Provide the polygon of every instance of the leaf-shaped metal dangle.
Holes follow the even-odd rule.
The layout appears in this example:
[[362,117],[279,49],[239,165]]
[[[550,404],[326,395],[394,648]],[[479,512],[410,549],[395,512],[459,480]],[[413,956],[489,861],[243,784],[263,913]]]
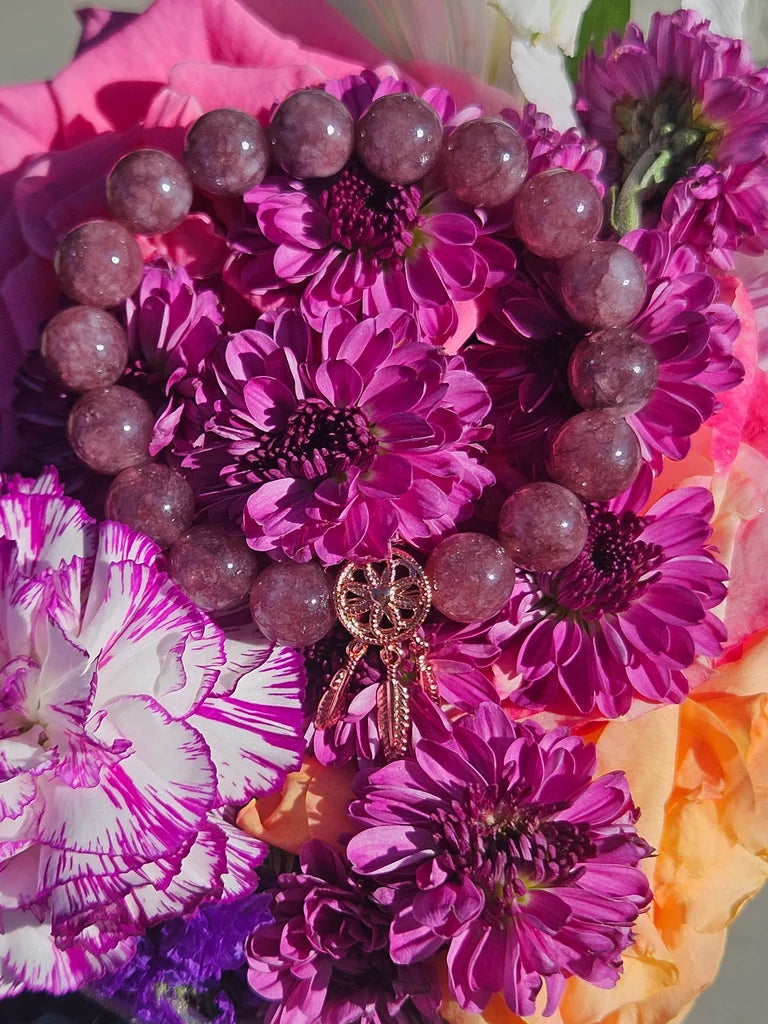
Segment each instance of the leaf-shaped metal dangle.
[[357,666],[371,645],[378,647],[387,672],[377,696],[379,730],[384,754],[387,759],[405,756],[410,738],[410,689],[413,680],[408,677],[403,664],[410,660],[414,664],[419,685],[436,701],[436,687],[428,660],[428,644],[419,631],[431,607],[431,586],[421,566],[404,551],[393,548],[388,558],[361,563],[347,562],[337,578],[334,595],[337,613],[342,624],[353,637],[347,648],[347,662],[335,674],[319,704],[315,720],[316,727],[323,729],[335,725],[343,714],[347,689]]

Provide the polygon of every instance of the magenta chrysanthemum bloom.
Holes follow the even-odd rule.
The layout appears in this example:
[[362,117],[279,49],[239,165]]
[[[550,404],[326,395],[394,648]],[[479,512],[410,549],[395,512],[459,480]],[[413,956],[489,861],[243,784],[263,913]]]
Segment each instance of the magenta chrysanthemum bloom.
[[415,547],[450,530],[471,513],[473,503],[494,476],[478,462],[488,430],[481,425],[491,405],[484,386],[465,369],[463,360],[418,339],[417,324],[398,309],[358,323],[347,310],[329,313],[320,339],[295,310],[260,319],[255,329],[231,337],[217,365],[205,376],[183,428],[192,442],[176,444],[193,486],[209,500],[228,506],[239,516],[251,548],[304,562],[314,556],[329,565],[350,558],[382,558],[395,534]]
[[561,132],[554,128],[550,117],[532,104],[527,104],[521,114],[511,109],[503,110],[503,116],[521,135],[527,146],[529,158],[528,177],[555,168],[562,168],[579,172],[589,179],[603,196],[604,187],[599,177],[603,169],[605,154],[595,143],[588,140],[574,127]]
[[520,573],[511,600],[501,616],[515,631],[496,668],[509,677],[520,676],[520,685],[510,696],[519,704],[587,714],[595,710],[611,718],[627,712],[633,699],[654,703],[682,701],[690,687],[684,671],[698,656],[717,657],[726,633],[723,625],[711,610],[725,598],[726,568],[714,558],[706,542],[711,534],[712,495],[704,488],[682,488],[661,498],[643,514],[618,499],[606,505],[587,505],[589,529],[586,547],[572,564],[554,573]]
[[65,498],[51,473],[36,482],[4,477],[0,497],[0,611],[0,670],[4,682],[0,714],[0,806],[3,900],[0,910],[0,998],[26,988],[60,993],[73,989],[125,961],[133,952],[135,937],[151,924],[189,912],[207,899],[227,900],[251,892],[257,880],[253,869],[267,849],[232,826],[229,808],[276,787],[298,761],[302,670],[295,652],[224,635],[166,576],[158,548],[145,537],[115,522],[94,523],[77,503]]
[[494,993],[502,992],[510,1010],[523,1016],[534,1013],[536,997],[546,981],[546,1015],[555,1011],[566,978],[575,975],[603,988],[614,986],[621,970],[621,954],[632,941],[632,925],[651,899],[646,878],[636,864],[651,851],[633,827],[637,817],[623,773],[615,771],[593,780],[596,765],[595,750],[561,728],[546,734],[536,722],[511,722],[499,707],[483,703],[475,715],[457,723],[448,742],[421,741],[411,759],[392,762],[358,782],[359,799],[351,805],[351,815],[363,828],[348,843],[348,855],[355,872],[380,886],[373,894],[391,912],[390,949],[394,963],[416,964],[446,946],[450,992],[464,1009],[481,1013]]
[[216,296],[212,291],[196,284],[184,268],[175,266],[166,260],[158,260],[146,267],[136,298],[126,300],[126,320],[131,356],[128,374],[143,388],[161,385],[166,405],[159,411],[150,451],[155,454],[171,441],[182,414],[184,401],[194,395],[194,383],[222,339],[221,329],[223,320]]
[[246,942],[249,983],[260,996],[278,1002],[266,1009],[266,1024],[438,1024],[440,992],[432,970],[418,966],[400,966],[392,962],[388,953],[389,918],[351,875],[348,863],[327,844],[314,840],[302,846],[300,872],[282,875],[271,907],[275,922],[258,927]]
[[[299,304],[309,323],[319,331],[329,309],[348,309],[358,317],[371,317],[395,307],[413,314],[424,336],[441,343],[458,332],[460,303],[477,299],[490,284],[495,284],[513,269],[513,258],[507,248],[488,237],[484,215],[424,181],[408,185],[391,185],[373,177],[354,158],[335,178],[301,182],[282,175],[272,176],[244,196],[249,215],[230,232],[234,252],[224,278],[260,310]],[[367,72],[324,87],[347,105],[356,118],[377,98],[393,92],[412,91],[404,82]],[[423,93],[423,99],[433,106],[445,123],[458,123],[455,105],[446,91],[434,87]]]
[[[577,109],[588,132],[607,148],[621,187],[618,207],[632,211],[622,230],[639,225],[642,205],[648,210],[649,184],[656,183],[655,201],[662,197],[661,224],[678,232],[682,240],[699,245],[722,265],[731,262],[729,253],[746,242],[752,250],[762,251],[768,243],[768,175],[757,166],[763,162],[768,142],[768,78],[753,66],[745,43],[711,33],[708,22],[691,10],[653,16],[647,41],[636,25],[628,25],[623,39],[611,34],[600,58],[590,51],[582,67],[577,88]],[[718,174],[718,196],[708,187],[702,187],[698,172],[705,164]],[[689,207],[685,219],[680,219],[680,207]],[[717,221],[713,215],[717,208],[725,215]]]
[[[733,355],[733,344],[739,332],[739,319],[729,304],[717,302],[717,285],[691,246],[674,246],[665,232],[640,230],[623,237],[622,244],[637,255],[645,268],[648,284],[646,302],[629,329],[651,347],[658,361],[658,383],[646,406],[626,418],[639,438],[643,458],[658,472],[662,456],[680,460],[689,450],[690,438],[718,407],[717,394],[738,385],[743,375],[742,365]],[[549,433],[580,410],[568,388],[567,365],[573,350],[587,332],[571,318],[561,303],[555,263],[526,253],[519,258],[516,279],[497,294],[493,313],[484,320],[477,334],[482,344],[464,350],[471,368],[488,387],[493,401],[494,445],[528,475],[541,475]]]

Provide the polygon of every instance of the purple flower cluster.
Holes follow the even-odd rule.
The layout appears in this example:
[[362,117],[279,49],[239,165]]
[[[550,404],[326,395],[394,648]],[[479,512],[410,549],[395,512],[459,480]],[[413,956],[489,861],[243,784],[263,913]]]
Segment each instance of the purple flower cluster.
[[135,955],[124,967],[96,983],[91,991],[112,1005],[153,1024],[190,1024],[194,1022],[214,1021],[218,1024],[232,1024],[243,1019],[242,1011],[251,1009],[260,1002],[246,984],[244,943],[252,930],[272,920],[269,911],[269,897],[265,894],[254,894],[232,902],[208,903],[186,918],[176,918],[149,930],[138,942]]
[[[201,197],[172,245],[142,241],[147,258],[138,290],[112,313],[128,338],[129,362],[116,383],[141,394],[155,420],[147,455],[182,475],[194,494],[195,520],[234,532],[258,554],[258,572],[271,562],[312,562],[321,580],[345,562],[386,561],[395,542],[431,573],[441,541],[465,532],[496,535],[501,503],[520,486],[558,478],[551,451],[559,429],[580,412],[570,359],[579,344],[602,326],[625,328],[656,369],[644,403],[597,406],[638,441],[640,469],[626,490],[603,502],[569,482],[587,541],[569,564],[543,572],[521,558],[502,609],[484,621],[452,622],[442,615],[437,584],[418,636],[360,652],[340,623],[302,654],[266,643],[240,606],[213,622],[167,575],[175,563],[143,535],[118,523],[94,521],[47,472],[36,482],[3,477],[0,499],[0,775],[1,875],[9,895],[0,909],[0,997],[27,988],[64,992],[114,971],[99,990],[157,1024],[207,1017],[231,1024],[253,998],[265,1024],[438,1024],[445,995],[477,1014],[500,992],[512,1014],[554,1013],[568,977],[612,987],[650,892],[639,862],[650,853],[622,772],[598,775],[595,751],[565,727],[547,732],[530,714],[561,715],[574,727],[686,698],[692,663],[719,655],[725,632],[713,610],[724,597],[726,572],[710,546],[713,497],[701,488],[681,488],[647,506],[654,476],[689,452],[691,439],[745,373],[735,351],[741,323],[719,287],[735,253],[768,249],[768,75],[754,68],[741,44],[718,37],[691,11],[655,17],[647,41],[634,25],[584,62],[576,104],[589,139],[575,128],[562,133],[535,107],[500,114],[528,149],[528,177],[564,178],[597,210],[587,243],[638,265],[638,302],[625,320],[580,314],[567,295],[561,256],[534,254],[513,197],[488,210],[451,194],[439,160],[418,180],[383,181],[366,168],[362,148],[330,177],[294,178],[277,166],[240,197]],[[322,766],[356,773],[347,834],[306,843],[293,870],[256,876],[267,847],[233,825],[237,807],[278,789],[305,742]],[[33,473],[49,461],[92,510],[100,508],[106,481],[81,465],[64,436],[75,396],[47,378],[42,355],[31,355],[18,381],[16,413]],[[367,70],[321,86],[357,120],[380,98],[417,93],[410,81]],[[410,749],[396,761],[379,731],[383,685],[394,674],[410,698]],[[359,659],[343,715],[324,730],[313,719],[321,694],[349,656]],[[445,139],[481,115],[435,87],[417,92],[432,107]],[[602,229],[595,191],[613,210]],[[246,958],[251,995],[240,987]]]
[[466,1011],[481,1012],[494,992],[502,992],[511,1012],[529,1015],[544,981],[548,991],[546,1013],[557,1007],[565,979],[573,974],[604,987],[617,981],[623,951],[632,941],[632,925],[650,901],[647,882],[637,863],[651,851],[633,827],[637,814],[620,771],[594,779],[595,751],[563,729],[547,733],[535,723],[513,723],[499,707],[488,703],[440,735],[421,735],[411,757],[359,775],[351,812],[360,829],[347,843],[348,860],[316,840],[302,848],[301,872],[282,876],[271,907],[275,922],[259,926],[246,944],[250,983],[260,995],[275,1002],[266,1021],[386,1024],[393,1021],[436,1022],[439,997],[431,968],[436,954],[446,953],[450,993]]

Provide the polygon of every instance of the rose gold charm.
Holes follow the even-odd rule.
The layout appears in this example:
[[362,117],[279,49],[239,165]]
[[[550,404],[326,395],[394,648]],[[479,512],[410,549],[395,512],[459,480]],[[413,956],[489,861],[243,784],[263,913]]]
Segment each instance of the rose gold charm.
[[431,587],[422,568],[409,554],[394,548],[388,558],[361,563],[348,562],[342,569],[336,582],[334,594],[337,613],[342,624],[353,637],[347,648],[347,662],[336,672],[318,706],[314,724],[321,729],[335,725],[343,715],[345,694],[356,668],[369,646],[379,646],[381,659],[386,668],[386,677],[377,694],[378,722],[383,749],[387,759],[404,756],[410,739],[410,683],[402,666],[408,654],[416,669],[419,685],[437,702],[437,690],[428,659],[428,644],[419,631],[431,607]]

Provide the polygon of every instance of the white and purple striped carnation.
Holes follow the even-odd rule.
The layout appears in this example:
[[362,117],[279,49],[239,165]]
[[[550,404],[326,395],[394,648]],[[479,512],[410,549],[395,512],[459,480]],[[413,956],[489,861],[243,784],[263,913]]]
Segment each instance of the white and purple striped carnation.
[[414,966],[445,949],[450,993],[466,1011],[481,1013],[494,993],[501,992],[511,1012],[524,1016],[534,1013],[538,993],[547,984],[546,1014],[552,1013],[560,1000],[566,978],[574,975],[606,989],[617,983],[623,952],[632,942],[632,925],[651,900],[648,883],[637,863],[652,851],[633,827],[637,817],[623,772],[614,771],[595,779],[595,750],[563,728],[547,733],[535,722],[512,722],[498,706],[483,703],[474,717],[464,717],[442,740],[421,739],[411,758],[393,762],[357,780],[358,797],[349,810],[361,829],[348,843],[347,853],[355,873],[374,888],[373,896],[391,917],[389,947],[393,963]]
[[479,463],[489,431],[483,424],[491,405],[484,385],[465,369],[464,361],[419,338],[415,319],[398,309],[358,322],[348,310],[338,309],[328,314],[320,337],[314,333],[297,310],[261,317],[255,328],[235,334],[199,384],[195,403],[189,403],[173,449],[200,500],[240,520],[250,547],[275,557],[334,564],[346,559],[385,558],[394,535],[419,548],[468,517],[485,486],[493,482],[493,474]]
[[64,498],[53,473],[34,481],[3,477],[0,487],[0,669],[3,679],[0,729],[0,998],[28,988],[62,994],[114,968],[132,956],[136,939],[149,925],[193,911],[205,899],[229,900],[250,892],[257,882],[254,869],[267,848],[234,828],[229,807],[276,788],[298,761],[303,672],[295,652],[261,645],[249,634],[228,637],[174,585],[163,570],[159,549],[147,538],[117,523],[95,523],[77,502]]
[[690,688],[685,672],[698,656],[718,657],[726,628],[711,610],[725,598],[727,570],[713,555],[709,544],[714,501],[708,489],[691,487],[668,493],[641,515],[628,499],[617,499],[605,505],[587,505],[589,535],[581,555],[565,569],[548,573],[519,572],[513,595],[500,617],[508,646],[498,661],[498,670],[508,677],[519,677],[519,685],[511,692],[511,699],[524,706],[588,714],[594,711],[611,718],[627,713],[633,701],[658,703],[682,701]]

